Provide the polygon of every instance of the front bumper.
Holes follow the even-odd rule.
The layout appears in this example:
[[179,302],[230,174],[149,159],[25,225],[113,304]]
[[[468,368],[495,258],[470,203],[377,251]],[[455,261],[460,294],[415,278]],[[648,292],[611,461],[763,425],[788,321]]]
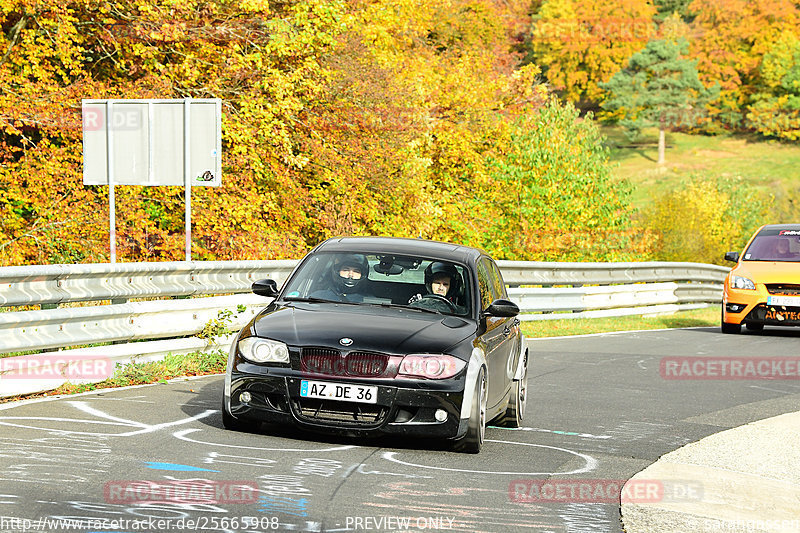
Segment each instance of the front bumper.
[[[452,439],[462,436],[466,430],[466,421],[459,420],[464,396],[464,373],[452,379],[437,381],[429,380],[379,379],[309,375],[287,367],[269,367],[250,363],[237,356],[230,371],[229,411],[236,419],[295,425],[304,429],[349,436],[396,435]],[[374,385],[378,387],[377,402],[372,404],[302,398],[300,394],[300,383],[305,379],[340,384]],[[438,408],[447,412],[447,419],[441,423],[436,420],[434,414]],[[245,391],[250,393],[250,402],[242,402],[241,395]]]
[[771,294],[763,284],[756,284],[756,290],[730,289],[726,280],[726,286],[723,293],[723,321],[730,324],[756,323],[757,324],[787,326],[800,326],[800,302],[796,305],[785,305],[772,303],[769,297],[780,297],[780,294]]

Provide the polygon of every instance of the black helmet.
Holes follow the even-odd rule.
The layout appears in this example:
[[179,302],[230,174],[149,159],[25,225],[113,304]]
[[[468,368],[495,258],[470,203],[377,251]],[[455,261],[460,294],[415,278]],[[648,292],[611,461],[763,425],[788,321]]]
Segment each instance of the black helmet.
[[447,275],[450,279],[450,287],[445,297],[450,298],[459,295],[461,287],[461,277],[454,265],[448,263],[438,262],[432,262],[425,270],[425,285],[428,292],[433,294],[432,285],[433,279],[438,275]]
[[[344,293],[353,292],[368,274],[369,268],[368,262],[365,256],[360,254],[350,254],[336,257],[334,261],[331,276],[335,287],[340,291]],[[344,278],[339,275],[340,270],[345,267],[350,267],[357,268],[361,273],[360,279],[348,278]]]

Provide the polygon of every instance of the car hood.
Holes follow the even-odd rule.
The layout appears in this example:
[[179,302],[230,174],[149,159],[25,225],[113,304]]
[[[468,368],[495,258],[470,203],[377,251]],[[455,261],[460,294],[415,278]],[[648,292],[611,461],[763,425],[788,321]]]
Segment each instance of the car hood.
[[477,326],[475,322],[457,317],[431,314],[413,310],[360,305],[294,302],[288,305],[270,305],[264,312],[255,318],[254,326],[256,335],[284,342],[289,345],[300,346],[329,346],[341,348],[340,339],[348,338],[353,340],[347,349],[399,354],[416,353],[443,353],[476,332]]
[[732,275],[742,276],[750,279],[756,283],[768,284],[779,283],[785,283],[800,284],[800,262],[751,261],[744,261],[732,270]]

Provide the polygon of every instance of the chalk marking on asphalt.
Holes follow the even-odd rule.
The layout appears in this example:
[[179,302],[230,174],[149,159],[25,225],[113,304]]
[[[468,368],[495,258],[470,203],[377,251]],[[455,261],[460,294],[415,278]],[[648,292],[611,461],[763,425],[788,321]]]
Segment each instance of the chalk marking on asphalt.
[[419,478],[432,479],[432,476],[428,476],[413,474],[397,473],[393,472],[375,471],[376,470],[366,471],[364,470],[365,464],[358,464],[356,471],[361,474],[370,474],[381,475],[396,476],[408,478]]
[[118,422],[124,425],[143,428],[152,427],[147,424],[141,422],[125,419],[108,414],[100,410],[90,406],[86,402],[80,401],[66,401],[67,404],[85,413],[93,415],[99,418]]
[[[197,415],[176,421],[152,425],[113,416],[91,407],[84,402],[68,401],[69,405],[87,414],[94,415],[102,420],[90,420],[55,417],[0,417],[0,425],[4,425],[65,434],[92,436],[111,436],[116,437],[131,436],[158,431],[164,428],[184,424],[207,417],[217,412],[217,410],[208,410]],[[100,433],[59,429],[50,427],[46,428],[12,423],[3,420],[32,420],[54,422],[62,422],[90,424],[101,424],[111,426],[135,427],[141,429],[120,433]]]
[[553,446],[508,441],[494,440],[487,439],[485,442],[489,442],[545,448],[560,451],[577,456],[584,460],[585,466],[581,468],[565,472],[521,472],[517,471],[509,472],[505,472],[474,470],[432,466],[407,462],[396,458],[397,452],[384,452],[383,458],[389,461],[407,466],[418,468],[424,468],[444,471],[498,475],[512,475],[523,476],[546,475],[564,475],[579,474],[589,472],[593,470],[597,467],[598,461],[594,458],[585,454],[566,449]]
[[207,410],[194,416],[175,421],[153,425],[149,425],[142,423],[113,416],[91,407],[84,402],[76,402],[70,401],[66,403],[88,414],[93,414],[100,418],[127,423],[131,426],[137,426],[143,428],[139,430],[115,435],[116,436],[130,436],[153,432],[157,431],[161,429],[177,425],[181,425],[204,418],[216,413],[218,410]]
[[220,472],[219,470],[215,470],[180,464],[160,462],[145,462],[145,464],[148,468],[156,470],[176,471],[185,472]]
[[87,400],[113,401],[124,402],[139,403],[156,404],[156,402],[142,399],[138,398],[147,398],[144,396],[140,396],[128,398],[113,398],[104,396],[88,397]]
[[123,426],[130,427],[125,424],[108,422],[93,420],[87,420],[67,418],[47,417],[2,417],[0,420],[0,425],[36,430],[52,432],[62,435],[71,434],[89,436],[114,436],[119,434],[111,433],[98,433],[79,431],[66,430],[51,428],[46,428],[21,424],[16,424],[9,422],[3,420],[35,420],[40,421],[63,422],[90,424],[98,424]]
[[754,388],[768,391],[781,393],[785,395],[788,391],[776,389],[774,389],[766,387],[753,385],[750,385],[750,388]]
[[312,453],[323,452],[338,451],[358,448],[358,446],[350,445],[319,449],[300,449],[280,448],[258,447],[209,442],[197,440],[186,437],[189,433],[203,431],[198,428],[191,428],[173,433],[173,436],[181,440],[198,444],[244,449],[267,451],[307,452],[314,452]]
[[570,436],[576,436],[584,438],[601,439],[610,439],[614,437],[610,435],[595,435],[586,433],[582,433],[558,430],[552,430],[540,428],[526,427],[515,428],[494,426],[486,426],[488,428],[512,431],[530,431],[548,433]]

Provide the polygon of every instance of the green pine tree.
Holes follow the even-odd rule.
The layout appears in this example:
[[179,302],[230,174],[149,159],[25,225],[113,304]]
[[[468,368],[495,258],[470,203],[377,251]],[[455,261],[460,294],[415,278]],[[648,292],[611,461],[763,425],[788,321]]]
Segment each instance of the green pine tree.
[[689,22],[693,19],[688,8],[692,0],[654,0],[653,5],[657,8],[657,13],[653,19],[660,23],[662,22],[673,13],[677,13],[684,21]]
[[618,72],[606,83],[601,83],[600,87],[606,91],[606,100],[601,104],[604,109],[614,114],[633,139],[645,127],[657,127],[659,131],[659,149],[658,164],[665,163],[665,131],[696,126],[705,116],[705,104],[718,94],[718,86],[707,90],[699,80],[695,61],[682,57],[688,52],[688,43],[682,39],[677,42],[669,40],[651,40],[645,48],[631,57],[628,66]]

